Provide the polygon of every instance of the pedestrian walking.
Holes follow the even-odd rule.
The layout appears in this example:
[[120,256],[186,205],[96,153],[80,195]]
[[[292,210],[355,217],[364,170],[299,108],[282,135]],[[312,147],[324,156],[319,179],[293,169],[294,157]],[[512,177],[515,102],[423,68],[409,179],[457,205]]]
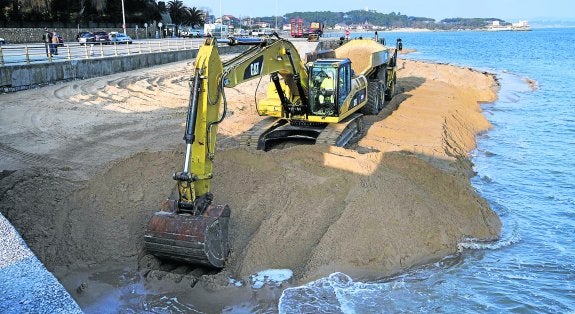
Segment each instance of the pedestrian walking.
[[52,55],[58,55],[58,51],[59,39],[56,32],[53,32],[52,35],[52,47],[51,51]]
[[46,26],[44,29],[44,33],[42,36],[42,41],[43,41],[45,45],[46,53],[47,57],[50,57],[52,53],[52,32],[49,32]]

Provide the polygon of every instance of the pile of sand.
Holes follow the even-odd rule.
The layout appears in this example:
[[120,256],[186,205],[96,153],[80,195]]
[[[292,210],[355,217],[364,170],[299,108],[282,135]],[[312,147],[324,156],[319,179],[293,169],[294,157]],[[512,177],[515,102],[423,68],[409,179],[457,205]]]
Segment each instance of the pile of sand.
[[342,46],[335,49],[336,58],[349,58],[352,62],[352,68],[354,72],[359,74],[365,72],[371,67],[372,63],[372,55],[376,52],[384,50],[384,48],[378,43],[372,40],[368,39],[362,40],[355,40],[351,41],[347,44]]
[[[255,89],[265,87],[253,81],[228,91],[229,116],[221,125],[218,151],[214,166],[213,190],[217,203],[230,205],[232,212],[230,231],[232,250],[225,272],[239,278],[267,268],[291,268],[298,278],[315,278],[337,270],[359,275],[374,273],[381,275],[390,274],[455,253],[458,242],[467,237],[489,240],[497,238],[502,227],[498,217],[471,187],[468,176],[471,170],[466,154],[474,147],[476,134],[490,128],[477,102],[494,100],[496,83],[491,75],[452,66],[401,60],[399,75],[399,93],[380,115],[367,118],[367,135],[352,149],[315,146],[290,146],[264,153],[238,147],[237,142],[242,133],[259,121],[253,102]],[[62,279],[69,269],[89,268],[121,263],[135,267],[142,248],[143,234],[148,219],[170,193],[174,184],[170,177],[183,163],[182,134],[188,95],[188,63],[174,64],[0,96],[0,154],[2,158],[0,179],[0,210],[15,226],[39,258]],[[189,268],[188,276],[205,274]]]

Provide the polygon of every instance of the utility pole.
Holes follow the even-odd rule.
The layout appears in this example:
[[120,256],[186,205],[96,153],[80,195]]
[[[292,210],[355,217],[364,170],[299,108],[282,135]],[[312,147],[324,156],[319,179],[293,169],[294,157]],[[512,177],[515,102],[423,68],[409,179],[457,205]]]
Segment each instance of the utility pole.
[[124,0],[121,0],[122,10],[123,26],[122,24],[123,31],[126,36],[127,32],[126,34],[126,28],[125,13],[124,4]]
[[220,0],[220,9],[219,7],[220,13],[220,38],[223,38],[223,24],[222,7],[222,1]]

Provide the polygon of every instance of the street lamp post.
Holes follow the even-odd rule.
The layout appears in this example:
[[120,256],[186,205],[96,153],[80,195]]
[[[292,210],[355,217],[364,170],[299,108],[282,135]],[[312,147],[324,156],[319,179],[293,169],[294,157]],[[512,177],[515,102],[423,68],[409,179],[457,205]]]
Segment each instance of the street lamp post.
[[124,0],[121,1],[122,8],[122,12],[123,24],[122,26],[124,34],[126,35],[126,28],[125,13],[124,4]]
[[223,23],[222,6],[222,2],[221,0],[219,1],[220,9],[219,7],[220,13],[219,11],[220,19],[220,38],[221,38],[225,37],[223,35]]

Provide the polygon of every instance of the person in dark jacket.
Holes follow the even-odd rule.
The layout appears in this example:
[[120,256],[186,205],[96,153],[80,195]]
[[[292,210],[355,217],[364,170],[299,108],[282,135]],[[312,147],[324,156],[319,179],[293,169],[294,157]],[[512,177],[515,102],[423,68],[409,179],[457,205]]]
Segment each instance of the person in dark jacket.
[[48,31],[48,30],[45,26],[44,31],[44,33],[42,37],[42,41],[43,41],[45,45],[46,53],[47,57],[50,57],[52,54],[53,50],[52,45],[53,47],[52,40],[52,32]]

